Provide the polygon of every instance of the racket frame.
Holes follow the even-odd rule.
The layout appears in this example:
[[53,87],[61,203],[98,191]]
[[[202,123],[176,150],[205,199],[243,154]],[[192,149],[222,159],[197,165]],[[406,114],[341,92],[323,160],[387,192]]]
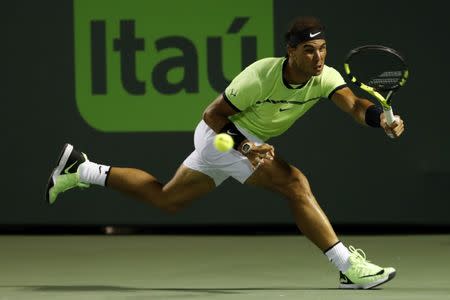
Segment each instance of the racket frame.
[[[344,70],[350,81],[358,86],[363,90],[367,92],[376,98],[381,105],[383,109],[386,120],[389,125],[395,121],[395,117],[392,108],[390,98],[400,87],[404,86],[409,76],[409,72],[405,61],[401,55],[395,50],[391,48],[381,45],[364,45],[351,50],[347,55],[344,65]],[[358,53],[367,50],[374,50],[387,52],[396,56],[403,65],[404,69],[402,73],[402,77],[398,84],[392,88],[386,89],[387,93],[384,97],[377,89],[359,81],[351,72],[351,69],[349,63],[352,57]]]

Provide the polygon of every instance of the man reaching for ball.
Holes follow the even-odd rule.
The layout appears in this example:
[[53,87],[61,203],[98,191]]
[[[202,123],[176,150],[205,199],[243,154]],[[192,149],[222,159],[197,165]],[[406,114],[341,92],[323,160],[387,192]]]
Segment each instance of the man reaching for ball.
[[[305,17],[295,20],[286,35],[287,57],[261,59],[244,69],[231,83],[206,109],[194,135],[195,150],[187,157],[174,176],[167,184],[163,184],[150,174],[138,169],[113,167],[90,162],[85,154],[78,151],[70,144],[66,144],[50,178],[47,190],[47,200],[53,204],[60,193],[75,187],[87,187],[91,184],[101,185],[119,191],[170,212],[176,212],[194,199],[209,192],[230,176],[244,184],[256,186],[279,193],[288,200],[298,227],[328,258],[340,272],[340,288],[359,288],[368,289],[386,282],[395,276],[394,268],[383,268],[368,262],[363,252],[352,247],[347,248],[338,239],[329,221],[314,197],[307,179],[300,170],[275,155],[274,147],[266,143],[272,137],[280,135],[322,98],[328,98],[343,111],[351,115],[357,122],[374,127],[382,127],[388,135],[399,137],[404,129],[403,122],[397,115],[397,121],[391,125],[387,124],[381,110],[368,100],[356,97],[336,70],[324,64],[327,52],[324,28],[316,18]],[[226,133],[234,139],[234,150],[220,153],[212,144],[217,133]]]

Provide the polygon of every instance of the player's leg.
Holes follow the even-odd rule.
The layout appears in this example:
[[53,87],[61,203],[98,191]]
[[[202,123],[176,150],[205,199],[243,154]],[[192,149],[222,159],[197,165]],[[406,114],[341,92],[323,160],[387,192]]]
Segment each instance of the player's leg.
[[[66,144],[63,149],[55,167],[49,179],[47,187],[46,198],[49,203],[54,203],[59,194],[67,190],[77,187],[85,188],[93,184],[104,186],[106,185],[111,188],[117,190],[137,199],[145,201],[165,210],[173,212],[177,210],[195,198],[207,193],[215,187],[216,183],[212,178],[199,171],[194,170],[183,165],[179,168],[173,178],[165,185],[161,183],[152,175],[142,170],[131,168],[120,168],[103,165],[90,162],[85,154],[77,150],[71,144]],[[197,157],[194,151],[189,157],[189,161],[195,163]]]
[[282,195],[288,200],[294,216],[297,225],[304,235],[310,239],[313,243],[323,251],[327,250],[339,241],[327,217],[318,204],[310,188],[307,178],[296,168],[288,164],[276,156],[273,161],[267,161],[260,167],[247,179],[246,184],[257,186],[273,191]]
[[246,180],[246,184],[258,186],[278,193],[288,199],[298,227],[309,239],[323,251],[340,272],[340,287],[350,289],[366,289],[374,287],[384,283],[392,279],[395,275],[395,269],[391,268],[382,268],[374,264],[368,262],[363,251],[352,247],[346,248],[338,239],[328,219],[317,202],[312,192],[307,179],[301,171],[277,157],[272,161],[267,161],[262,165]]
[[215,183],[210,177],[198,171],[193,170],[183,165],[181,165],[172,179],[165,185],[161,183],[152,175],[142,170],[130,168],[119,168],[115,167],[111,168],[106,184],[108,188],[112,188],[132,197],[154,205],[164,210],[171,212],[175,212],[182,208],[196,198],[207,193],[215,188]]

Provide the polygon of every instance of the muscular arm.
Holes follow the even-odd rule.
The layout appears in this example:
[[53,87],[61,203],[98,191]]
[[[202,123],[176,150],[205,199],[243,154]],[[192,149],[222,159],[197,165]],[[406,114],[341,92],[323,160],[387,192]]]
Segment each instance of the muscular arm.
[[[331,99],[339,108],[345,112],[349,113],[356,121],[363,125],[367,125],[365,120],[367,108],[374,104],[369,100],[356,97],[351,90],[347,87],[339,90],[334,93]],[[396,116],[396,120],[393,124],[388,124],[384,115],[384,113],[381,113],[380,118],[380,125],[384,130],[389,137],[393,138],[397,138],[403,133],[404,129],[404,124],[402,119],[398,116]]]
[[203,114],[203,119],[207,125],[217,133],[221,132],[220,131],[229,121],[228,117],[237,113],[237,112],[230,104],[226,102],[222,94],[220,94],[205,110]]
[[[221,93],[206,109],[203,114],[203,119],[207,125],[217,133],[230,121],[228,117],[237,113],[238,111],[227,102]],[[252,144],[254,145],[250,153],[247,154],[247,157],[255,168],[264,163],[265,160],[272,160],[275,155],[273,146],[263,143],[265,144],[259,145]],[[237,149],[241,150],[241,145],[249,140],[245,139],[240,144]]]
[[360,98],[354,95],[350,88],[346,87],[339,90],[334,93],[331,99],[340,109],[349,114],[360,124],[366,125],[365,119],[365,115],[367,108],[373,104],[372,102],[366,99]]

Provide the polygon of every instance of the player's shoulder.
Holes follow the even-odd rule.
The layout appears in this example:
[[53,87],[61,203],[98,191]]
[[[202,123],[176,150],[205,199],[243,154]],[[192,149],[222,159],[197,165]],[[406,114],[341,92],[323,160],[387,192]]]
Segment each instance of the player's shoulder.
[[323,70],[322,74],[326,76],[332,75],[336,75],[339,74],[340,76],[340,72],[336,69],[333,67],[326,65],[325,64]]
[[341,74],[338,70],[333,67],[326,65],[325,64],[322,72],[321,75],[318,76],[320,81],[325,81],[330,80],[334,81],[343,79]]
[[267,74],[280,68],[281,68],[283,62],[285,58],[281,57],[266,57],[268,58],[263,58],[256,61],[248,66],[247,69],[251,71],[255,72],[258,74]]

